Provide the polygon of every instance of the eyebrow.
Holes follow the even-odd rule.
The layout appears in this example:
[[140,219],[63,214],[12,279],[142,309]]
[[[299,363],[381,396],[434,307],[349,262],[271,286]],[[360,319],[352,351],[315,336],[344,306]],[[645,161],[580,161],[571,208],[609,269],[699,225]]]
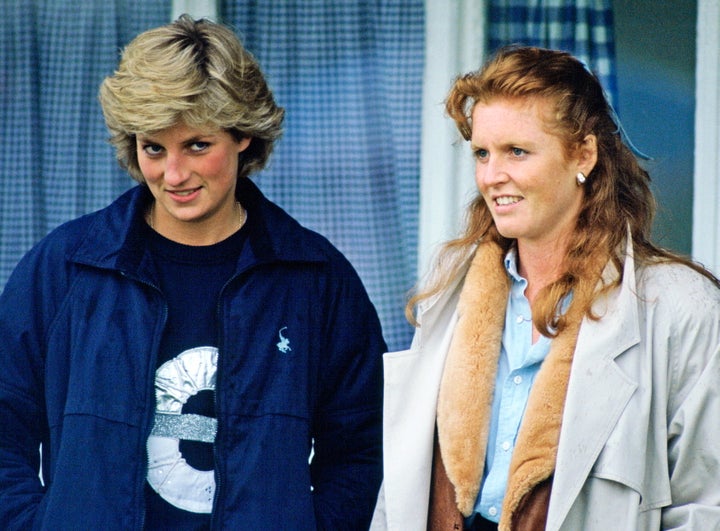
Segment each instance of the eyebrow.
[[[202,134],[199,134],[180,141],[184,145],[186,145],[201,141],[205,141],[211,139],[215,137],[215,133],[206,133]],[[151,135],[137,134],[136,136],[138,140],[145,142],[150,142],[154,143],[161,144],[163,143],[156,139]]]
[[[505,142],[495,147],[502,151],[514,148],[529,149],[534,146],[534,142],[527,140],[519,140],[517,141]],[[489,150],[486,144],[478,144],[471,142],[470,144],[471,150],[484,149]]]

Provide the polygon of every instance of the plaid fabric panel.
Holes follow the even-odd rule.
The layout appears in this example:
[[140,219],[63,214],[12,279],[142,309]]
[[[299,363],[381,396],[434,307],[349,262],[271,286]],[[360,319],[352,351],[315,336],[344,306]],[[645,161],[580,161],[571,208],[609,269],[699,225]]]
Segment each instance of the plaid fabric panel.
[[617,82],[615,66],[615,48],[613,18],[611,0],[489,0],[488,48],[491,52],[502,46],[515,43],[564,50],[569,52],[585,62],[599,78],[613,105],[617,100]]
[[116,68],[120,48],[140,31],[169,21],[170,3],[163,0],[93,0],[79,3],[70,0],[3,1],[3,17],[0,25],[0,135],[6,148],[0,151],[0,178],[6,193],[0,195],[0,288],[20,258],[39,239],[62,222],[104,206],[133,183],[116,164],[97,98],[99,83]]
[[280,105],[286,108],[285,132],[266,170],[253,178],[265,193],[305,225],[327,236],[355,265],[379,313],[389,349],[407,348],[413,331],[403,316],[406,294],[415,281],[418,214],[420,130],[424,43],[424,0],[289,0],[281,2],[223,2],[220,18],[235,28],[247,47],[258,57]]

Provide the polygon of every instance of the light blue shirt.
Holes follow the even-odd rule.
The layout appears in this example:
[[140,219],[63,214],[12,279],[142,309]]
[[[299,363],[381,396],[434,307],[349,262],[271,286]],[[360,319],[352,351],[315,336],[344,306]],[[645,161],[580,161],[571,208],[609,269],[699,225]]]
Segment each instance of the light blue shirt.
[[483,480],[474,510],[488,520],[499,522],[502,504],[507,486],[509,465],[531,388],[542,363],[549,351],[551,340],[543,335],[532,345],[532,321],[530,304],[524,293],[527,286],[527,280],[521,277],[517,270],[516,248],[512,248],[506,255],[504,263],[512,282],[509,294],[502,340],[502,345],[496,378],[489,435]]

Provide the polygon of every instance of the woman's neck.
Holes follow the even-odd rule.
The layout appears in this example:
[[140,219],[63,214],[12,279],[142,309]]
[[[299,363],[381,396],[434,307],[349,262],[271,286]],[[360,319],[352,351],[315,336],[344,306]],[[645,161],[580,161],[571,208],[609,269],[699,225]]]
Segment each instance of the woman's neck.
[[531,304],[542,289],[559,278],[563,271],[563,266],[567,246],[558,242],[554,245],[547,245],[537,246],[518,242],[518,271],[522,277],[526,279],[528,283],[525,294]]

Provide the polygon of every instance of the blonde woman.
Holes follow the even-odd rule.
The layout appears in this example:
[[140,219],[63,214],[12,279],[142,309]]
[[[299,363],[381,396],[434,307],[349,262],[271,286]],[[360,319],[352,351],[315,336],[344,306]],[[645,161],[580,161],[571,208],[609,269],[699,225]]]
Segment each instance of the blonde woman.
[[[278,107],[259,67],[231,30],[215,23],[183,17],[174,23],[142,33],[127,46],[117,71],[103,82],[99,96],[119,161],[140,184],[102,210],[63,225],[36,246],[19,264],[0,299],[0,521],[9,529],[221,529],[364,530],[369,524],[381,477],[381,354],[385,349],[378,318],[354,269],[326,239],[305,229],[263,195],[247,176],[263,168],[281,131],[284,110]],[[38,476],[38,445],[42,447],[42,484]]]

